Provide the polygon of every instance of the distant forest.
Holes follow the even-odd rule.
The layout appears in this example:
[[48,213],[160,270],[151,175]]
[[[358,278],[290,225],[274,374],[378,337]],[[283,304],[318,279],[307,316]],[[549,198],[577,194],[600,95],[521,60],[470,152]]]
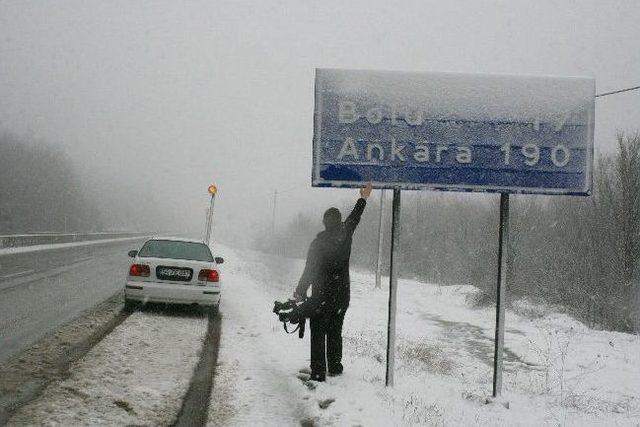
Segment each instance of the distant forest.
[[[561,307],[591,326],[627,332],[640,330],[640,134],[618,136],[616,153],[598,156],[595,165],[593,196],[584,197],[511,195],[511,229],[509,249],[508,296],[511,300],[524,298]],[[444,285],[471,284],[480,288],[475,304],[489,304],[495,300],[499,206],[499,195],[422,192],[402,192],[400,271],[402,276]],[[304,257],[315,230],[320,231],[321,211],[311,216],[302,213],[273,236],[266,234],[257,237],[258,248],[290,257]],[[354,240],[352,264],[374,270],[377,257],[377,239],[379,204],[379,193],[374,191]],[[385,202],[385,264],[388,260],[391,194],[389,190]],[[344,216],[348,213],[352,205],[340,206]]]
[[98,231],[103,229],[95,204],[81,191],[81,182],[70,160],[63,152],[42,143],[38,143],[6,133],[0,133],[0,235],[37,232]]

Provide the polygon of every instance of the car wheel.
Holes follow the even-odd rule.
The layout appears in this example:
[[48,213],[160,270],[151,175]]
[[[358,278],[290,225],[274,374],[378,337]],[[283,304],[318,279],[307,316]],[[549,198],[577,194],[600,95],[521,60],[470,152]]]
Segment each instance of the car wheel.
[[218,304],[211,306],[209,310],[210,315],[215,316],[218,314],[219,310],[219,304]]
[[126,312],[131,313],[135,311],[138,305],[137,301],[132,300],[128,299],[125,299],[124,308],[122,309]]

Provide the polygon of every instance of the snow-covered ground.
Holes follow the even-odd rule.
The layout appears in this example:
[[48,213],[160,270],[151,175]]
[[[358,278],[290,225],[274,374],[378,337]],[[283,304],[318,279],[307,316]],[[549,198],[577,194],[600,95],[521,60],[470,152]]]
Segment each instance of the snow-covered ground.
[[[443,287],[406,280],[399,281],[395,388],[384,387],[387,302],[387,290],[373,290],[374,278],[369,272],[352,272],[352,302],[344,323],[344,374],[311,388],[296,376],[309,362],[308,335],[301,341],[296,334],[286,335],[272,311],[273,301],[288,298],[303,267],[300,261],[279,259],[259,253],[219,246],[215,253],[224,257],[221,311],[221,340],[209,411],[209,425],[539,425],[638,425],[640,421],[640,338],[636,335],[592,330],[569,317],[532,304],[519,303],[516,312],[508,310],[503,396],[509,408],[499,403],[485,404],[491,393],[494,310],[473,308],[467,302],[475,290],[470,286]],[[198,358],[207,326],[204,317],[146,311],[135,313],[77,363],[68,378],[49,386],[41,398],[21,409],[11,421],[12,425],[36,424],[55,425],[167,425],[174,421]]]
[[372,274],[357,272],[352,273],[352,301],[344,326],[344,375],[333,378],[311,390],[295,377],[299,369],[308,365],[308,336],[302,341],[295,335],[286,335],[271,310],[274,299],[282,300],[289,296],[303,265],[299,262],[277,259],[248,251],[238,251],[220,247],[218,252],[226,258],[225,281],[221,310],[223,319],[221,344],[210,409],[210,425],[297,425],[304,419],[320,425],[398,425],[417,424],[440,425],[638,425],[640,421],[640,338],[636,335],[593,330],[565,315],[550,312],[542,307],[521,303],[517,311],[527,316],[508,311],[503,400],[509,403],[509,410],[499,403],[486,404],[486,398],[491,395],[494,322],[494,309],[474,309],[466,302],[475,291],[471,286],[443,287],[406,280],[399,280],[395,388],[384,388],[387,302],[387,290],[373,290],[374,278]]
[[41,397],[32,403],[21,408],[7,425],[57,425],[61,426],[98,425],[168,425],[175,420],[198,358],[206,330],[207,317],[185,314],[181,312],[170,314],[146,311],[133,313],[129,318],[89,352],[86,357],[72,367],[70,377],[47,388]]

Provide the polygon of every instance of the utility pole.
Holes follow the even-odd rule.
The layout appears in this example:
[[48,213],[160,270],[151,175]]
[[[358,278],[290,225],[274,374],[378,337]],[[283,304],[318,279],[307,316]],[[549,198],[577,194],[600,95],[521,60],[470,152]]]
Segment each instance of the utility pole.
[[420,192],[416,192],[415,194],[416,200],[416,225],[415,230],[416,232],[419,228],[420,222]]
[[62,200],[62,209],[64,232],[65,234],[68,233],[68,225],[67,206],[67,202],[68,190],[65,190],[62,195],[61,202]]
[[272,240],[275,236],[275,223],[276,215],[277,195],[277,189],[275,189],[273,195],[273,200],[272,219],[271,232]]
[[384,197],[385,193],[384,189],[380,189],[380,202],[378,232],[378,251],[376,273],[376,281],[375,288],[380,290],[381,286],[381,279],[382,261],[383,239],[383,217]]

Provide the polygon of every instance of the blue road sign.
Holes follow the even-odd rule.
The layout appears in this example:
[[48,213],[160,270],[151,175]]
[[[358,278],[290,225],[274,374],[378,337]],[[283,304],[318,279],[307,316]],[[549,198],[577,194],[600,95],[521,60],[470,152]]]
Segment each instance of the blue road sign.
[[353,70],[317,69],[316,73],[313,160],[312,182],[314,186],[357,187],[370,180],[378,188],[422,189],[522,193],[588,195],[591,190],[592,172],[595,81],[588,78],[574,78],[394,72]]

